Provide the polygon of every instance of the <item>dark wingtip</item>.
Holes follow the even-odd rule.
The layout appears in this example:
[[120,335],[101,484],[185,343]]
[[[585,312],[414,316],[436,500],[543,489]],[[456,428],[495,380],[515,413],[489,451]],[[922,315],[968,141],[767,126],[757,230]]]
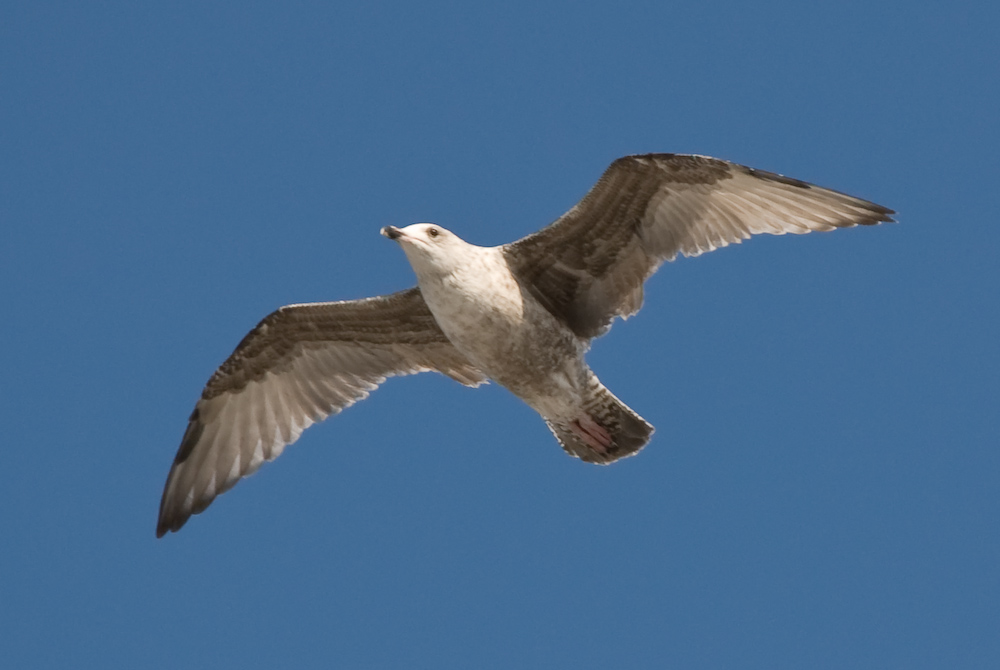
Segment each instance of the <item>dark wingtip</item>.
[[882,223],[899,223],[893,216],[897,213],[893,210],[870,202],[865,201],[870,210],[869,216],[858,222],[861,225],[876,225]]
[[189,419],[189,423],[186,429],[169,475],[166,482],[161,500],[156,531],[157,538],[161,538],[168,532],[176,532],[184,525],[190,515],[179,516],[175,514],[167,513],[167,493],[170,487],[170,482],[176,471],[189,457],[204,431],[205,426],[200,417],[200,408],[197,404]]
[[156,537],[161,538],[169,532],[177,532],[183,527],[189,518],[189,514],[181,517],[175,516],[169,517],[161,511],[156,530]]
[[175,531],[180,527],[174,528],[173,525],[175,525],[168,520],[163,512],[161,503],[161,508],[156,529],[156,537],[161,538],[169,532],[171,531]]

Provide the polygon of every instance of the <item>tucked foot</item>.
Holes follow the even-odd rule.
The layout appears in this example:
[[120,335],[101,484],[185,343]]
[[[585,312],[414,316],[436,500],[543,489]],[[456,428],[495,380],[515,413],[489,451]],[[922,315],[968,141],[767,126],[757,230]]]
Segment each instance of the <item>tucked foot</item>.
[[638,452],[649,440],[653,432],[653,427],[619,400],[597,381],[596,377],[592,377],[590,392],[578,414],[570,420],[546,416],[546,422],[560,444],[569,454],[591,463],[607,464]]
[[570,431],[578,437],[589,447],[598,453],[607,456],[613,442],[611,435],[606,429],[595,421],[588,415],[584,414],[569,424]]

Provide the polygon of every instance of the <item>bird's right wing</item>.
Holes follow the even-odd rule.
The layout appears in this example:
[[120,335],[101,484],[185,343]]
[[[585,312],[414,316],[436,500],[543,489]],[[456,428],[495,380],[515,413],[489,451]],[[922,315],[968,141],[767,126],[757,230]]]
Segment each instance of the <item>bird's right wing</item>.
[[663,154],[623,157],[613,162],[586,196],[573,208],[548,227],[504,247],[505,256],[514,274],[548,310],[570,326],[578,336],[592,338],[606,332],[615,317],[629,317],[641,308],[644,281],[664,262],[678,255],[694,256],[744,240],[755,234],[797,234],[891,221],[892,211],[874,203],[776,174],[705,156]]
[[435,370],[471,387],[483,383],[487,378],[452,346],[438,326],[416,287],[391,295],[353,301],[292,305],[280,308],[260,322],[212,376],[194,410],[167,479],[160,506],[157,536],[180,529],[191,515],[200,513],[219,495],[281,453],[305,429],[365,397],[388,377]]

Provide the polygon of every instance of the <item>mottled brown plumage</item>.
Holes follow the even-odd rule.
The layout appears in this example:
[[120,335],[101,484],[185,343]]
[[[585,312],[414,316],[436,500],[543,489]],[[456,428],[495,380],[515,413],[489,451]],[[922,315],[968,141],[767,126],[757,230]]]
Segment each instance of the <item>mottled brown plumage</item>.
[[362,300],[285,306],[269,315],[248,334],[210,379],[192,414],[163,491],[157,530],[158,536],[180,529],[190,515],[203,511],[214,498],[257,469],[265,461],[272,460],[307,427],[362,399],[387,377],[436,369],[463,384],[475,386],[487,380],[446,339],[421,297],[417,287],[394,294]]
[[783,176],[708,157],[670,154],[650,154],[624,157],[614,161],[580,203],[547,228],[504,247],[513,271],[541,303],[562,319],[581,337],[596,337],[607,330],[616,316],[629,317],[642,307],[642,284],[664,261],[673,260],[678,253],[692,257],[749,238],[753,233],[794,234],[891,221],[892,209]]
[[383,229],[383,234],[400,242],[416,272],[419,286],[393,295],[355,301],[287,306],[275,311],[250,332],[209,381],[192,414],[161,498],[157,535],[178,530],[191,515],[203,511],[215,497],[277,455],[307,427],[363,398],[387,377],[435,369],[470,387],[493,378],[539,412],[566,451],[588,462],[607,463],[638,452],[648,441],[654,428],[605,388],[583,360],[591,339],[607,331],[616,316],[629,317],[641,308],[643,282],[665,261],[680,255],[693,256],[760,234],[802,233],[890,221],[891,209],[791,178],[703,156],[653,154],[617,159],[580,203],[547,228],[506,246],[488,248],[473,246],[442,228],[428,224]]

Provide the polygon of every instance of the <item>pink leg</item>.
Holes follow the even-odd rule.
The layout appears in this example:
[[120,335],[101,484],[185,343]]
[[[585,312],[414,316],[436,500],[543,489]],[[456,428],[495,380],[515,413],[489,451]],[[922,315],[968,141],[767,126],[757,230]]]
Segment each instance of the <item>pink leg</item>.
[[570,429],[575,434],[586,444],[600,454],[607,454],[608,450],[612,443],[612,439],[607,430],[597,423],[588,415],[585,414],[570,423]]

